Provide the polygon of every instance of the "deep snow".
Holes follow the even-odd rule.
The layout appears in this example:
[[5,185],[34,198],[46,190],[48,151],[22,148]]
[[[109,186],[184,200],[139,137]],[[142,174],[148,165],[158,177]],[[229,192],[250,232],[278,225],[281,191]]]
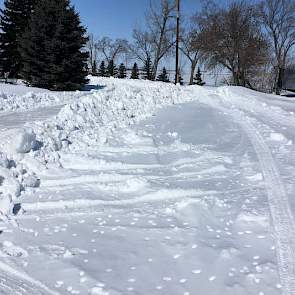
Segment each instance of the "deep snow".
[[[183,295],[208,294],[255,294],[260,295],[295,294],[295,225],[293,215],[295,211],[294,194],[294,149],[295,132],[294,103],[290,100],[280,101],[275,97],[236,87],[209,88],[205,87],[183,87],[151,82],[92,78],[91,84],[100,86],[94,91],[77,93],[62,100],[67,106],[56,105],[56,100],[46,101],[47,107],[39,102],[43,94],[36,94],[37,100],[28,100],[28,107],[37,110],[0,115],[1,135],[0,180],[1,208],[3,220],[0,249],[0,294],[179,294]],[[17,96],[10,90],[8,99],[15,101]],[[9,101],[3,109],[10,110]]]

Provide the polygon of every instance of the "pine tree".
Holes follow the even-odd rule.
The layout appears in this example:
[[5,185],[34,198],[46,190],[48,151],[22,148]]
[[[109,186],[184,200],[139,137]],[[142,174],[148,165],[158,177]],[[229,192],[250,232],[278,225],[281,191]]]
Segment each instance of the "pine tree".
[[0,65],[2,74],[9,73],[9,77],[14,78],[18,78],[22,65],[22,61],[20,51],[20,40],[23,33],[24,33],[29,21],[36,0],[4,0],[4,9],[0,9]]
[[196,74],[194,78],[194,84],[197,85],[202,86],[206,84],[204,81],[203,83],[202,76],[199,66]]
[[147,57],[147,58],[144,63],[143,72],[143,78],[147,80],[153,80],[152,67],[152,63],[150,57]]
[[117,74],[117,69],[115,64],[113,60],[110,60],[108,64],[107,71],[107,76],[110,77],[115,77]]
[[184,85],[184,84],[181,72],[179,70],[179,83],[180,85]]
[[101,77],[106,77],[107,75],[105,66],[105,62],[103,61],[102,61],[99,68],[98,75]]
[[123,79],[125,79],[127,76],[126,72],[126,68],[124,64],[122,62],[119,67],[119,69],[118,78]]
[[134,63],[131,74],[130,78],[133,79],[139,79],[139,71],[137,63]]
[[87,63],[88,53],[82,50],[88,39],[85,37],[86,29],[81,25],[79,15],[70,4],[70,0],[38,0],[35,6],[35,10],[31,17],[28,27],[21,41],[21,54],[23,62],[22,77],[32,86],[42,87],[53,90],[74,90],[81,89],[87,82]]
[[167,72],[166,68],[165,67],[162,69],[162,73],[158,75],[157,80],[157,81],[166,82],[170,82]]

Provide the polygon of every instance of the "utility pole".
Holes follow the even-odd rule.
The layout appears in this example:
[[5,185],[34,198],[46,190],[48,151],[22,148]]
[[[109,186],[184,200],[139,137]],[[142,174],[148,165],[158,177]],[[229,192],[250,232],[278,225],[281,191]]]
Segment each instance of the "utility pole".
[[179,50],[180,26],[180,0],[176,0],[176,6],[177,12],[176,19],[177,17],[176,35],[176,63],[175,84],[179,83]]

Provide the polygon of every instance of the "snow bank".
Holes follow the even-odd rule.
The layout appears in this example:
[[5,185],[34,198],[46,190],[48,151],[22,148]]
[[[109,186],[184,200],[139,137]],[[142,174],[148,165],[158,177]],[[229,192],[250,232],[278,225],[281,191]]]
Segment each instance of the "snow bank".
[[119,80],[98,78],[96,83],[104,86],[104,88],[90,93],[79,100],[65,106],[56,117],[49,122],[36,124],[33,126],[39,140],[43,146],[39,152],[39,156],[46,157],[48,161],[52,160],[57,161],[59,156],[55,153],[63,149],[73,151],[80,150],[89,146],[104,144],[115,129],[125,127],[153,115],[157,109],[164,106],[191,100],[192,95],[185,95],[185,88],[178,86],[156,82]]
[[[12,93],[13,91],[17,92],[18,87],[22,87],[22,93],[31,88],[20,86],[12,86],[5,94],[0,90],[0,110],[10,110],[36,108],[46,105],[60,104],[68,101],[68,104],[63,107],[58,115],[46,122],[35,122],[18,131],[8,130],[2,134],[3,140],[0,147],[5,154],[0,154],[0,208],[3,216],[9,216],[12,212],[15,203],[19,202],[19,198],[22,192],[29,187],[33,188],[39,186],[40,182],[37,175],[46,169],[51,162],[60,165],[60,150],[69,153],[91,146],[97,146],[107,143],[109,136],[118,128],[123,128],[150,116],[154,114],[157,109],[164,106],[187,101],[192,99],[190,95],[185,95],[185,88],[169,84],[153,82],[95,78],[90,83],[94,85],[103,85],[89,92],[61,93],[56,93],[35,89],[22,95]],[[146,183],[138,180],[126,184],[125,191],[129,192],[146,185]]]
[[28,110],[47,106],[64,104],[82,96],[84,92],[52,92],[47,90],[36,88],[27,87],[23,85],[14,85],[0,84],[0,112],[5,111]]

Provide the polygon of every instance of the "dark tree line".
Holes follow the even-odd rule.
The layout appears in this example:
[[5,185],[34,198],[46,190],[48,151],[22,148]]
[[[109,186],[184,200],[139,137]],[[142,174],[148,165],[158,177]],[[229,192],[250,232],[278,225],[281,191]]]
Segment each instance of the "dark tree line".
[[[116,65],[113,60],[110,60],[107,67],[106,68],[105,61],[102,61],[99,67],[99,71],[95,71],[95,75],[102,77],[115,77],[121,79],[123,79],[128,78],[126,66],[122,63],[119,65],[118,70]],[[131,70],[130,79],[139,79],[141,78],[145,80],[153,80],[152,71],[152,65],[150,60],[147,60],[142,69],[139,69],[139,68],[136,62],[134,63],[132,68]],[[163,67],[162,72],[157,76],[156,81],[166,82],[170,82],[169,77],[169,75],[165,67]],[[200,78],[201,80],[201,72],[199,71]],[[194,83],[200,85],[202,84]]]
[[84,49],[86,43],[88,39],[85,37],[86,29],[81,25],[79,16],[71,5],[69,0],[5,0],[4,7],[1,11],[0,24],[1,31],[0,36],[0,64],[2,75],[24,79],[26,83],[32,86],[41,87],[53,90],[74,90],[81,89],[87,82],[87,65],[88,53]]

